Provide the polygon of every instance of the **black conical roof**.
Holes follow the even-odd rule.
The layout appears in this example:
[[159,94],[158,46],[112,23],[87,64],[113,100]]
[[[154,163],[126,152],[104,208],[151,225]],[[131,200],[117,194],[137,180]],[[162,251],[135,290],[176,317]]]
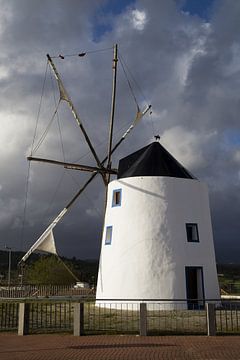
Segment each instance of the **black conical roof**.
[[164,176],[180,178],[184,178],[195,179],[191,173],[182,166],[159,142],[154,142],[149,145],[131,154],[124,158],[119,161],[118,174],[118,179],[122,178],[140,176]]

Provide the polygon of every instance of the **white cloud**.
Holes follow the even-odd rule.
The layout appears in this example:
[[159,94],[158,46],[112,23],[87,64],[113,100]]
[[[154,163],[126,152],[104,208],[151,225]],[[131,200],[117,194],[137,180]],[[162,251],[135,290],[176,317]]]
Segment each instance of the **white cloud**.
[[144,10],[140,10],[136,9],[137,10],[132,10],[132,21],[133,27],[137,30],[142,31],[145,27],[147,20],[147,15],[145,11]]
[[197,29],[195,29],[191,26],[187,31],[192,32],[191,36],[192,38],[192,43],[190,47],[180,56],[176,60],[176,74],[180,81],[181,85],[185,86],[187,82],[189,72],[193,63],[197,58],[197,57],[206,55],[207,53],[205,46],[209,35],[211,32],[211,26],[209,23],[205,23]]
[[190,131],[185,128],[181,126],[176,126],[167,130],[163,133],[161,138],[161,142],[172,154],[178,161],[183,163],[184,166],[190,169],[198,169],[202,167],[206,166],[208,160],[205,157],[203,151],[205,145],[210,141],[212,141],[212,137],[216,135],[215,133],[207,134],[201,133],[194,131]]
[[233,159],[235,162],[240,164],[240,150],[238,150],[234,152]]

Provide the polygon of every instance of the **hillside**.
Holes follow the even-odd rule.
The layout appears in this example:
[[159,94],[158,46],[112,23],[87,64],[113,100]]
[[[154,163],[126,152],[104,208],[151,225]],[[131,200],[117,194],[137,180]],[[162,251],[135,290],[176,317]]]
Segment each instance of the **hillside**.
[[[98,260],[79,260],[74,257],[70,259],[63,257],[60,258],[81,281],[88,282],[93,285],[96,285],[97,278],[98,264]],[[37,262],[41,262],[46,269],[47,264],[47,260],[51,257],[55,258],[54,256],[48,255],[42,255],[33,253],[27,261],[26,265],[24,267],[24,276],[23,283],[29,283],[28,278],[32,278],[29,275],[33,270]],[[16,283],[20,282],[19,275],[18,263],[24,254],[25,253],[16,251],[12,252],[11,261],[11,282]],[[8,275],[8,258],[9,254],[8,251],[0,251],[0,274],[2,283],[6,283]],[[59,262],[57,272],[63,271],[63,268],[66,273],[68,272]],[[68,282],[74,283],[76,280],[72,277]],[[44,263],[43,259],[46,259],[45,264]],[[51,271],[51,269],[48,270]]]

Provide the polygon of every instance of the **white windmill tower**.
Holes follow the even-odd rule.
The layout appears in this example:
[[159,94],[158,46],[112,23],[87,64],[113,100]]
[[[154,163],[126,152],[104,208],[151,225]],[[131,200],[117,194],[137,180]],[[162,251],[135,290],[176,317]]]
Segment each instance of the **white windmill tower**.
[[96,298],[98,304],[114,303],[141,300],[149,302],[159,299],[175,300],[180,299],[193,299],[183,302],[183,307],[203,304],[205,299],[219,299],[219,289],[216,268],[207,186],[195,178],[174,158],[166,150],[160,143],[156,141],[120,160],[117,180],[112,181],[108,186],[108,195],[102,243]]

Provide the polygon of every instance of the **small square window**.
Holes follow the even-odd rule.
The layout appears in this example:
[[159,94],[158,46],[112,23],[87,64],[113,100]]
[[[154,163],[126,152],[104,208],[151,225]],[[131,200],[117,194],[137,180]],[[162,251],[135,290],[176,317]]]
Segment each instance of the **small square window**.
[[198,225],[194,223],[188,223],[186,224],[187,240],[189,242],[199,242],[198,227]]
[[106,228],[105,243],[106,245],[110,245],[112,241],[112,226],[107,226]]
[[122,190],[120,189],[116,189],[118,190],[114,190],[113,193],[112,203],[112,207],[121,206]]

